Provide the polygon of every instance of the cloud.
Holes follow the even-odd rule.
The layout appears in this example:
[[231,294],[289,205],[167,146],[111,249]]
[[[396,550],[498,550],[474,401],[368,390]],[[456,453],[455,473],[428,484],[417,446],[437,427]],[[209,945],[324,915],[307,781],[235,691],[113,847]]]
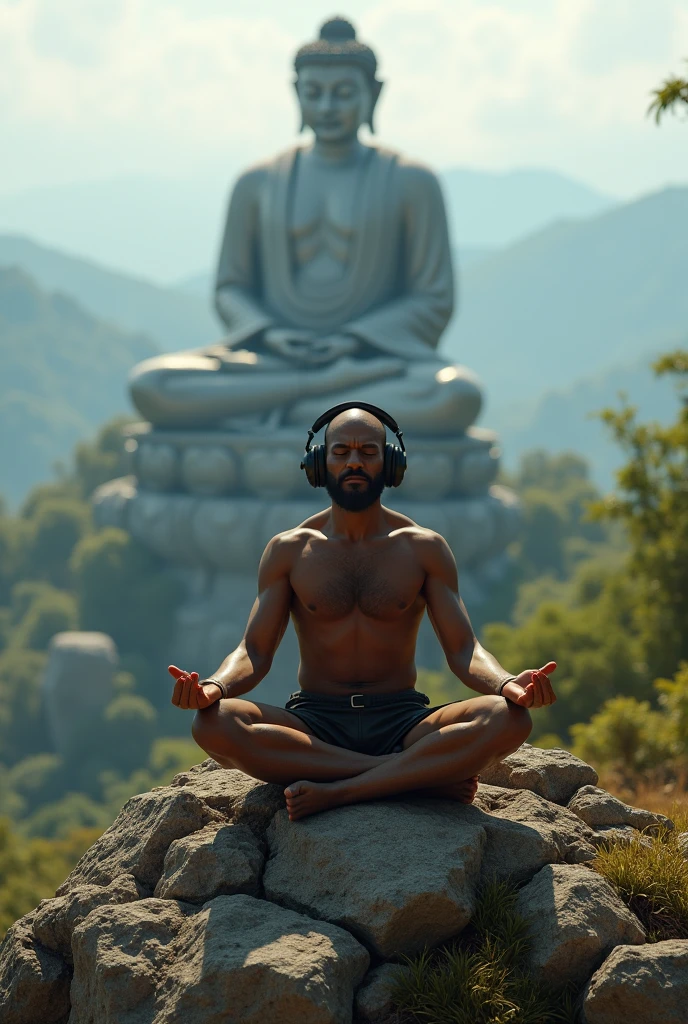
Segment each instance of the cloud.
[[[303,39],[280,0],[262,0],[252,7],[205,1],[113,0],[0,0],[0,129],[7,143],[6,182],[77,179],[129,172],[193,174],[201,167],[245,164],[290,142],[298,119],[290,84],[292,55]],[[640,152],[649,137],[644,115],[650,89],[679,64],[681,40],[688,56],[688,0],[521,0],[373,0],[358,17],[359,35],[376,47],[386,84],[378,117],[384,140],[433,163],[499,167],[537,164],[571,170],[591,179],[621,175],[620,190],[632,188],[633,174],[657,173],[656,159]],[[674,159],[664,136],[659,151]]]

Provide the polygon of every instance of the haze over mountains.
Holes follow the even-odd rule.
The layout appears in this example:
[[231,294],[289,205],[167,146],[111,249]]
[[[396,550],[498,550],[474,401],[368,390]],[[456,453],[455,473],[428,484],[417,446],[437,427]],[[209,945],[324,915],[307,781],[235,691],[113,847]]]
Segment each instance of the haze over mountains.
[[[480,373],[488,398],[481,422],[500,431],[506,465],[512,464],[520,451],[540,445],[555,450],[574,448],[589,457],[597,480],[606,486],[620,457],[600,424],[587,414],[615,401],[618,390],[626,390],[644,417],[671,418],[677,402],[667,381],[656,382],[648,366],[653,356],[688,341],[688,290],[685,286],[685,268],[688,263],[688,188],[670,188],[630,203],[608,206],[593,216],[559,221],[499,250],[459,250],[459,309],[442,342],[443,351]],[[67,456],[72,442],[118,411],[129,411],[125,388],[126,370],[153,351],[197,346],[221,339],[222,329],[209,305],[210,274],[191,275],[182,288],[162,287],[15,236],[0,235],[0,267],[15,265],[36,279],[36,285],[15,270],[1,274],[0,318],[0,428],[22,438],[16,459],[3,455],[1,491],[17,500],[31,484],[45,478],[54,459]],[[21,327],[5,314],[7,308],[25,310]],[[42,293],[63,292],[71,299]]]
[[[176,283],[213,265],[219,245],[229,191],[237,170],[202,181],[181,181],[135,177],[34,189],[0,196],[0,233],[18,234],[119,271],[165,285]],[[521,170],[502,173],[455,168],[441,173],[454,243],[460,249],[492,248],[507,245],[560,217],[592,215],[612,206],[615,200],[553,171]]]
[[132,364],[155,353],[155,344],[142,334],[128,334],[93,317],[71,298],[62,294],[47,295],[25,272],[15,268],[0,268],[0,438],[0,495],[17,504],[32,485],[52,478],[54,462],[68,457],[76,441],[94,433],[98,426],[114,415],[127,411],[126,378]]

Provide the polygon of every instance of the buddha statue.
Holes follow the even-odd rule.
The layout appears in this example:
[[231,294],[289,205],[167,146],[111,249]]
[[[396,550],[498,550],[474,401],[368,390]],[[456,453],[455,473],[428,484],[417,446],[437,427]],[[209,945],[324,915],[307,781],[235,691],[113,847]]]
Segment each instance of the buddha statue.
[[295,59],[295,84],[303,129],[310,129],[313,138],[245,171],[236,182],[230,200],[216,278],[215,307],[228,332],[219,344],[149,359],[135,367],[130,381],[133,403],[154,428],[192,430],[259,430],[310,424],[326,406],[354,399],[376,403],[403,421],[407,434],[429,437],[462,433],[475,421],[482,397],[475,377],[463,367],[447,364],[436,351],[454,306],[454,282],[445,207],[437,178],[429,169],[393,151],[360,141],[359,131],[366,123],[373,132],[375,107],[383,84],[376,77],[377,62],[373,49],[357,40],[353,25],[338,16],[324,23],[317,40],[300,48]]

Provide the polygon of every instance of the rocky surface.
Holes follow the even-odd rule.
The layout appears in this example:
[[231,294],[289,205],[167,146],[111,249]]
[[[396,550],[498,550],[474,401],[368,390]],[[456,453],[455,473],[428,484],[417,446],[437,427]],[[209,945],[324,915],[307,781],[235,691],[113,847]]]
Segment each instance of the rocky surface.
[[223,1024],[228,1020],[254,1024],[298,1022],[302,1024],[348,1024],[355,990],[369,966],[369,954],[348,932],[246,895],[216,897],[199,908],[173,900],[145,899],[136,904],[94,911],[74,932],[74,971],[71,1024],[89,1024],[97,1019],[113,1024],[139,1024],[150,1021],[159,1024]]
[[400,977],[411,973],[410,968],[404,965],[389,963],[383,963],[369,972],[357,992],[354,1007],[355,1015],[359,1020],[372,1023],[382,1021],[393,1011],[392,993]]
[[270,852],[263,880],[267,899],[347,928],[377,955],[384,958],[415,953],[428,944],[434,946],[460,932],[472,917],[485,833],[480,826],[457,821],[439,809],[387,802],[374,802],[335,809],[301,821],[295,829],[284,810],[277,813],[267,833]]
[[516,752],[481,772],[481,781],[490,785],[514,789],[527,789],[555,803],[566,804],[581,786],[596,785],[598,778],[596,770],[567,751],[560,749],[541,749],[525,743]]
[[0,1020],[5,1024],[66,1024],[70,1009],[70,987],[71,973],[63,958],[42,946],[34,937],[33,928],[36,911],[22,918],[11,926],[0,947]]
[[[532,971],[555,984],[591,982],[585,1002],[590,1024],[612,1024],[605,1007],[614,1005],[635,956],[654,999],[667,1000],[666,1024],[673,1024],[668,978],[680,980],[686,941],[645,946],[643,929],[606,880],[589,868],[601,835],[618,833],[632,843],[646,841],[647,817],[594,787],[594,770],[561,751],[542,751],[527,745],[483,776],[474,805],[414,797],[342,807],[296,822],[287,821],[282,787],[263,784],[208,759],[162,786],[128,800],[110,829],[87,851],[55,895],[14,925],[0,948],[0,1020],[5,1024],[215,1024],[229,1020],[249,1024],[349,1024],[354,1020],[390,1024],[391,991],[399,957],[458,936],[471,918],[480,884],[491,878],[520,882],[519,908],[529,922]],[[647,952],[662,946],[667,947],[664,959]],[[620,1021],[640,1019],[624,1009]],[[484,781],[500,777],[505,786]]]
[[615,948],[592,978],[585,991],[582,1020],[584,1024],[616,1024],[639,1021],[643,1024],[684,1024],[688,1018],[688,941],[668,940],[642,946],[620,945]]
[[196,832],[172,842],[165,857],[162,875],[155,888],[154,895],[158,897],[196,902],[205,902],[219,895],[243,894],[257,896],[261,895],[261,879],[265,860],[261,843],[247,825],[212,823]]
[[35,938],[44,946],[62,955],[70,963],[72,958],[71,944],[74,928],[86,918],[90,912],[100,906],[111,906],[134,902],[149,893],[138,883],[131,874],[123,874],[115,878],[107,887],[90,884],[79,885],[69,891],[66,895],[41,901],[35,913],[33,931]]
[[593,785],[586,785],[579,788],[568,802],[568,808],[582,820],[596,830],[610,827],[627,826],[655,834],[660,828],[673,829],[673,823],[663,815],[634,807],[625,803],[606,791]]
[[530,962],[535,973],[554,987],[562,987],[569,982],[582,983],[617,944],[643,944],[646,938],[644,930],[638,920],[625,905],[607,880],[584,866],[547,865],[519,892],[516,909],[529,923],[528,937],[531,943]]

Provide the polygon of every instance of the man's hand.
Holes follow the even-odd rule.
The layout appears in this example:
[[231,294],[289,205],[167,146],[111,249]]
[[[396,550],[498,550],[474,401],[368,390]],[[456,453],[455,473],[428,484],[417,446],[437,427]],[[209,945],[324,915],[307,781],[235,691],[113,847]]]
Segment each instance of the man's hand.
[[556,699],[549,676],[557,667],[555,662],[549,662],[538,670],[526,670],[519,674],[516,678],[505,685],[501,693],[512,702],[528,708],[536,708],[553,704]]
[[204,709],[217,701],[222,695],[220,688],[214,683],[201,684],[197,671],[189,673],[171,664],[167,669],[176,681],[171,702],[182,709]]

